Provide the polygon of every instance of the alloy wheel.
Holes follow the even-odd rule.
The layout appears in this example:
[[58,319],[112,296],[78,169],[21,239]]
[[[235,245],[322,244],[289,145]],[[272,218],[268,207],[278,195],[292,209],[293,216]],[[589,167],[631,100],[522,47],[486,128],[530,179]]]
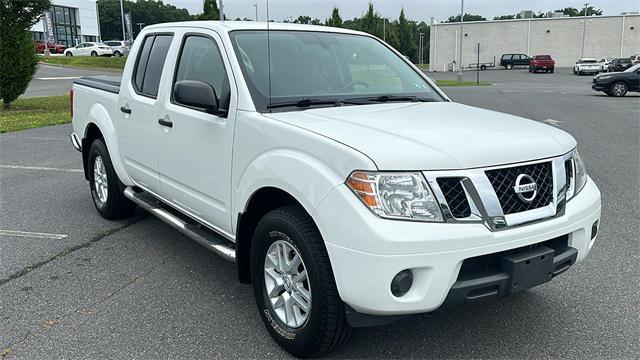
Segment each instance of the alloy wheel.
[[103,204],[107,202],[108,196],[108,188],[107,175],[105,167],[103,160],[101,156],[97,156],[94,160],[94,185],[96,194],[100,203]]
[[301,256],[294,246],[283,240],[277,240],[271,244],[266,254],[264,265],[264,276],[266,292],[273,310],[282,322],[291,328],[300,328],[305,324],[309,317],[311,309],[311,290],[306,268]]

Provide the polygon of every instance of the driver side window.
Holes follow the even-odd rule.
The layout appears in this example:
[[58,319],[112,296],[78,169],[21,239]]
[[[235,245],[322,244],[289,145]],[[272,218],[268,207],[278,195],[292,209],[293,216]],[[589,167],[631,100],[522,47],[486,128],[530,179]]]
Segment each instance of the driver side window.
[[214,88],[221,108],[228,109],[230,98],[230,88],[227,74],[220,51],[215,41],[211,38],[199,35],[187,35],[184,40],[182,49],[179,58],[174,83],[183,80],[191,80],[200,81],[208,84]]

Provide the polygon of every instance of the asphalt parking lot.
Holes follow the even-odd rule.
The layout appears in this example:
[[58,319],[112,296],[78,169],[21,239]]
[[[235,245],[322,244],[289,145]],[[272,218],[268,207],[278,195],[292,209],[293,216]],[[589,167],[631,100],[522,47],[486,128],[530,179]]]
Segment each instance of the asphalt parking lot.
[[[83,179],[81,157],[68,143],[69,124],[0,135],[0,334],[0,357],[27,359],[64,358],[288,358],[270,338],[258,316],[250,286],[238,284],[234,265],[226,262],[142,211],[129,221],[111,222],[101,219],[93,207],[87,184]],[[590,257],[554,281],[517,295],[403,320],[388,326],[356,330],[348,345],[331,355],[336,358],[636,358],[640,352],[640,282],[639,271],[640,189],[640,97],[612,98],[590,90],[591,77],[574,77],[568,69],[558,69],[555,74],[530,74],[525,70],[481,72],[482,79],[495,84],[487,87],[448,87],[444,90],[454,101],[531,118],[566,130],[578,140],[590,174],[603,194],[602,228]],[[429,73],[433,79],[454,79],[455,73]],[[475,80],[475,73],[465,73],[465,77]]]
[[120,72],[75,68],[67,68],[51,65],[40,64],[38,69],[26,92],[23,96],[27,97],[57,95],[63,95],[68,94],[74,79],[84,76],[114,75],[118,75]]

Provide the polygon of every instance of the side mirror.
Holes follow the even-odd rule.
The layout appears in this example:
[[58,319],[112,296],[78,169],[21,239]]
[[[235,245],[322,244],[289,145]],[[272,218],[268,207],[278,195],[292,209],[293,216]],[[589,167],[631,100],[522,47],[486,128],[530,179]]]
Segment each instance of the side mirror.
[[199,81],[189,80],[183,80],[175,83],[173,91],[174,100],[180,104],[204,110],[208,113],[218,115],[220,114],[217,96],[214,88],[207,83]]

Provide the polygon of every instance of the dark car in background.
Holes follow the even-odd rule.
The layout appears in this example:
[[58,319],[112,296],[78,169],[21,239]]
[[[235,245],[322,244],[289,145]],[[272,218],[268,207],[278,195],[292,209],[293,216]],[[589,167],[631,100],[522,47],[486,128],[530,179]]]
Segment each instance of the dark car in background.
[[[58,54],[62,54],[67,47],[66,46],[61,44],[57,44],[47,43],[50,53]],[[40,53],[44,53],[45,46],[45,42],[41,41],[34,41],[34,46],[37,52]]]
[[607,73],[598,75],[593,78],[593,83],[592,88],[593,90],[605,92],[609,96],[621,97],[626,95],[628,91],[635,92],[640,92],[640,64],[636,64],[623,72]]
[[555,62],[550,55],[536,55],[531,58],[529,65],[529,72],[535,73],[541,71],[553,73],[555,66]]
[[624,71],[633,66],[633,65],[632,61],[628,58],[619,58],[611,61],[609,65],[608,71],[611,72],[620,72]]
[[504,67],[505,69],[510,70],[514,67],[519,66],[529,66],[531,59],[528,55],[522,54],[503,54],[500,61],[500,66]]

